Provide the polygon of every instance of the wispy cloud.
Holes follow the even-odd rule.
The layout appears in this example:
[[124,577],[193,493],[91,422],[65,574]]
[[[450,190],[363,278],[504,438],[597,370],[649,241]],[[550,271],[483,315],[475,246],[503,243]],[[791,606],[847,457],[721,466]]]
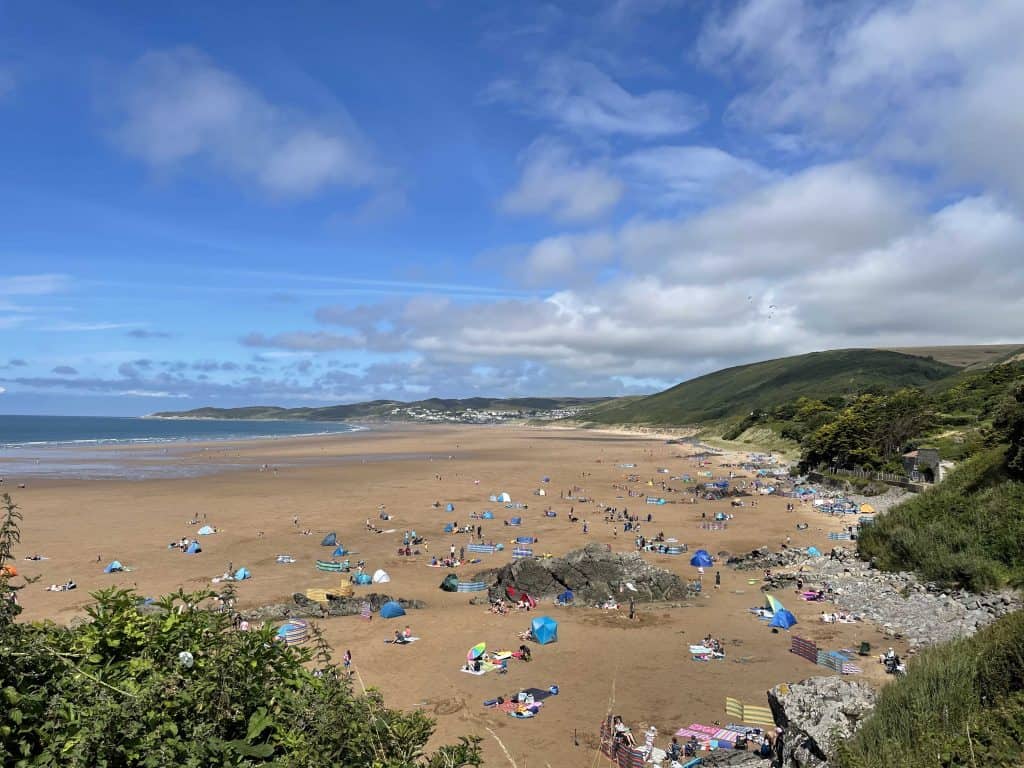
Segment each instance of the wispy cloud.
[[306,197],[334,185],[361,187],[379,180],[379,171],[369,160],[370,150],[346,116],[339,113],[324,121],[272,103],[236,75],[220,68],[195,49],[181,48],[149,53],[136,62],[119,91],[119,125],[115,133],[117,144],[158,170],[169,170],[188,160],[201,159],[216,168],[281,196]]
[[142,328],[135,328],[128,331],[126,335],[136,339],[163,339],[170,338],[171,334],[166,332],[150,330]]
[[63,376],[70,376],[77,375],[78,373],[77,369],[67,365],[60,365],[52,368],[52,373]]
[[67,274],[48,274],[18,275],[3,278],[0,284],[0,291],[7,296],[16,295],[30,296],[37,295],[45,295],[67,291],[71,286],[71,279]]
[[140,325],[139,323],[101,322],[77,322],[69,321],[67,322],[60,322],[42,327],[40,330],[55,332],[90,332],[122,329]]
[[331,351],[346,349],[356,349],[365,346],[365,339],[361,337],[320,332],[287,332],[268,336],[260,333],[250,333],[239,340],[241,344],[248,347],[318,352]]
[[508,78],[493,81],[482,94],[483,102],[510,104],[535,117],[552,121],[566,129],[590,136],[621,135],[643,138],[654,138],[683,134],[695,128],[706,117],[706,107],[685,92],[667,90],[655,90],[637,93],[631,92],[591,62],[564,56],[555,56],[539,62],[533,77],[523,80]]

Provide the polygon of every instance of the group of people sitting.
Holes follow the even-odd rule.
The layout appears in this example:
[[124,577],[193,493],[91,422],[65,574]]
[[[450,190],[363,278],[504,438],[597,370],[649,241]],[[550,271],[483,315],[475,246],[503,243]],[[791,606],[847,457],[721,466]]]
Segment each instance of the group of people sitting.
[[891,646],[885,653],[881,655],[879,660],[885,666],[886,674],[901,675],[906,674],[906,668],[905,664]]
[[461,561],[456,558],[449,556],[444,557],[440,559],[435,556],[432,556],[430,564],[431,567],[441,567],[454,568],[462,565]]
[[710,633],[703,638],[702,645],[706,648],[711,648],[714,654],[720,654],[724,655],[724,646],[720,640],[712,637]]
[[63,584],[58,585],[56,584],[52,584],[46,588],[46,591],[57,592],[63,592],[73,590],[77,588],[77,584],[72,580],[70,579]]
[[394,637],[391,641],[386,641],[392,644],[399,645],[409,644],[413,636],[411,630],[410,626],[406,625],[404,630],[395,630]]
[[168,549],[177,549],[182,552],[186,552],[193,542],[193,540],[187,537],[181,537],[179,540],[170,542],[168,545]]
[[826,612],[822,612],[820,619],[821,622],[829,624],[836,623],[851,623],[859,620],[860,617],[855,614],[843,612],[834,612],[830,613]]

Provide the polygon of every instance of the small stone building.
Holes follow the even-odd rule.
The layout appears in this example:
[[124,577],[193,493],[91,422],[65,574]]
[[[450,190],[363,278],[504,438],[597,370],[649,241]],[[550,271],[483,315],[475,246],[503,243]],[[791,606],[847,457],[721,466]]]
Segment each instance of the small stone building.
[[902,458],[904,467],[911,480],[918,482],[934,483],[941,479],[941,466],[939,450],[935,448],[921,448],[904,454]]

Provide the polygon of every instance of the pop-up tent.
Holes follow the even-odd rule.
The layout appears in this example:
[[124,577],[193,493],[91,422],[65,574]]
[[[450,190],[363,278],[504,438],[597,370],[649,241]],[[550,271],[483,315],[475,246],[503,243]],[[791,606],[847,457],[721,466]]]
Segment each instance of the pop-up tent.
[[234,579],[239,581],[244,580],[251,578],[251,574],[249,570],[245,567],[241,567],[237,569],[234,575]]
[[502,492],[496,495],[496,501],[500,502],[507,503],[511,502],[511,496],[506,492]]
[[329,546],[334,547],[337,543],[337,538],[335,532],[331,532],[322,539],[321,546]]
[[697,567],[707,567],[712,565],[713,561],[709,553],[704,549],[699,550],[691,557],[690,564]]
[[390,577],[388,573],[382,569],[377,569],[374,573],[372,577],[372,582],[376,584],[383,583],[387,583],[391,581]]
[[440,589],[447,592],[458,592],[458,578],[456,574],[453,573],[446,576],[440,585]]
[[343,556],[349,553],[342,544],[339,543],[336,547],[332,553],[332,557],[335,556]]
[[389,601],[381,606],[380,611],[380,616],[383,618],[395,618],[405,615],[405,611],[399,603],[395,601]]
[[574,602],[574,594],[571,590],[567,590],[557,596],[555,600],[557,605],[568,605]]
[[494,515],[492,511],[488,510],[482,513],[481,518],[482,519],[490,520],[494,519]]
[[366,585],[371,584],[372,580],[370,575],[366,573],[359,573],[355,575],[353,580],[355,584],[360,585]]
[[452,523],[446,523],[444,527],[444,533],[452,533],[454,530],[454,524]]
[[557,633],[558,625],[556,621],[549,617],[539,617],[532,620],[531,625],[531,633],[534,640],[543,645],[557,641]]
[[783,608],[775,612],[769,624],[770,627],[788,629],[797,623],[795,616],[788,610]]
[[770,594],[766,595],[765,606],[773,615],[785,609],[779,600]]
[[120,572],[124,570],[123,565],[119,561],[115,560],[108,564],[104,569],[104,573],[110,574],[108,573]]
[[814,546],[810,546],[807,550],[807,555],[810,556],[816,557],[821,555],[820,551]]
[[194,554],[199,553],[202,551],[198,541],[194,540],[187,548],[185,551],[185,554]]
[[509,521],[509,525],[513,526],[517,526],[522,524],[522,517],[512,517]]
[[446,504],[445,511],[450,513],[455,511],[455,507],[454,504],[450,502]]
[[215,533],[214,528],[208,525],[205,525],[197,531],[198,535],[210,535]]

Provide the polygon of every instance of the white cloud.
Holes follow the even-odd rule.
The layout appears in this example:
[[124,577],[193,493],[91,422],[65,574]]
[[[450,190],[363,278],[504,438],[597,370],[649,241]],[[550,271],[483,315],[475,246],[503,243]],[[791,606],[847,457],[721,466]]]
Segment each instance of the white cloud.
[[710,66],[730,68],[753,87],[733,99],[729,114],[759,132],[781,130],[794,142],[868,151],[881,157],[922,163],[950,181],[999,186],[1024,203],[1024,155],[1017,146],[1024,127],[1024,102],[1017,95],[1024,78],[1024,4],[1016,0],[965,3],[960,0],[917,0],[886,4],[851,3],[823,4],[802,0],[748,0],[705,26],[699,46],[702,61]]
[[345,118],[321,122],[292,109],[276,105],[234,75],[219,68],[198,52],[188,48],[149,53],[133,66],[120,91],[121,120],[115,138],[124,149],[157,169],[168,170],[196,158],[281,196],[309,196],[331,185],[364,186],[376,180],[377,172],[368,160],[368,149]]
[[67,275],[59,274],[35,274],[33,275],[16,275],[3,278],[0,284],[0,292],[5,295],[44,295],[56,293],[68,290],[71,284],[71,280]]
[[568,281],[575,284],[585,282],[594,277],[593,271],[612,261],[616,252],[613,238],[602,232],[582,235],[564,235],[547,238],[537,243],[527,251],[524,262],[513,270],[520,280],[535,285],[549,284],[555,281]]
[[634,151],[622,158],[619,164],[643,193],[669,205],[708,205],[738,196],[772,179],[774,174],[759,164],[730,154],[718,148],[707,146],[657,146]]
[[0,395],[4,394],[7,391],[6,388],[2,387],[0,387]]
[[621,135],[642,138],[652,138],[684,134],[691,130],[704,119],[706,110],[700,103],[685,93],[669,90],[656,90],[639,93],[632,93],[590,62],[557,55],[541,62],[533,78],[525,81],[506,79],[495,81],[484,92],[485,101],[511,104],[536,117],[554,121],[565,128],[584,135]]
[[591,220],[611,210],[619,201],[623,192],[623,184],[598,165],[585,165],[575,161],[567,147],[553,140],[539,140],[529,147],[521,156],[522,173],[518,183],[501,201],[501,209],[507,213],[520,214],[547,214],[558,220],[569,222]]
[[102,331],[137,327],[141,324],[135,323],[105,322],[59,322],[41,328],[40,330],[55,332],[87,332]]

